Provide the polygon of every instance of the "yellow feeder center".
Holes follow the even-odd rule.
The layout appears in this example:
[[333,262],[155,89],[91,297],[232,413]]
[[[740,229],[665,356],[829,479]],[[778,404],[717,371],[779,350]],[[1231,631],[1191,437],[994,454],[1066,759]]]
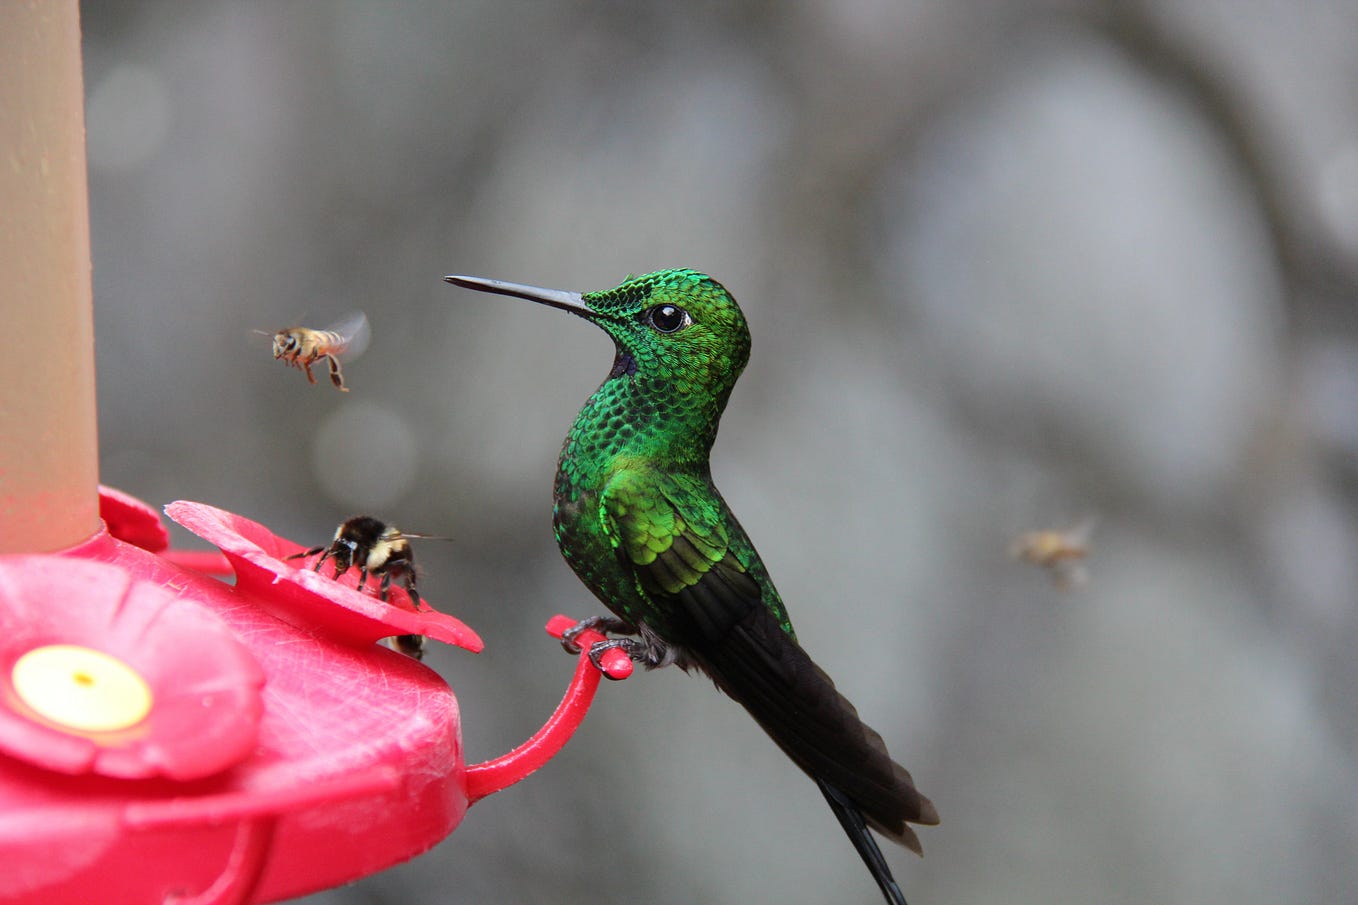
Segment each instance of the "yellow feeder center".
[[94,732],[123,730],[136,725],[150,713],[153,700],[151,689],[137,672],[121,660],[101,651],[81,646],[60,644],[41,647],[29,651],[16,662],[11,674],[12,687],[26,705],[44,718],[72,730]]

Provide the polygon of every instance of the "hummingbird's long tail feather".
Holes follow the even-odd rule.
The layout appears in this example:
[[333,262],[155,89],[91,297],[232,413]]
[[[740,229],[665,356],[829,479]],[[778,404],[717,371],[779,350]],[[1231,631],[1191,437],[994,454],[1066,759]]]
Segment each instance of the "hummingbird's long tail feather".
[[889,905],[908,905],[877,844],[868,829],[863,816],[840,791],[822,780],[817,780],[818,784],[831,808],[881,889]]
[[[891,759],[880,735],[862,722],[853,706],[765,607],[753,606],[736,615],[717,632],[708,631],[700,653],[690,647],[689,656],[714,679],[718,687],[743,706],[780,747],[803,771],[816,780],[859,852],[889,898],[896,883],[864,824],[917,853],[923,852],[910,823],[934,825],[939,819],[933,804],[916,789],[909,772]],[[709,617],[714,609],[712,597],[701,601]]]

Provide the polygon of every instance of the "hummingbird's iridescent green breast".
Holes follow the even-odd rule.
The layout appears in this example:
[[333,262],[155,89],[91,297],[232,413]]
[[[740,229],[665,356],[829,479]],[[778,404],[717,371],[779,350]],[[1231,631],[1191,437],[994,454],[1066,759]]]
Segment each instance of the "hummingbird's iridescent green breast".
[[[750,338],[743,315],[728,291],[709,276],[690,270],[669,270],[629,279],[615,289],[583,295],[591,319],[614,338],[617,355],[608,376],[579,413],[562,447],[555,484],[554,530],[563,555],[580,578],[605,603],[630,621],[648,620],[663,630],[663,614],[658,614],[628,563],[619,563],[619,539],[608,532],[608,517],[601,510],[601,497],[612,483],[616,495],[630,492],[643,507],[648,476],[681,475],[699,491],[686,495],[686,504],[701,510],[694,518],[735,523],[710,478],[708,458],[721,415],[750,353]],[[764,569],[736,524],[738,554],[744,568]]]

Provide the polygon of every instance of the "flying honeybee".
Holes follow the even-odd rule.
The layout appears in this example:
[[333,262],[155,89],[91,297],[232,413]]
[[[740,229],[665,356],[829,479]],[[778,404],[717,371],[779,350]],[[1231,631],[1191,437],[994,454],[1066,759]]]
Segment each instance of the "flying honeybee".
[[1066,530],[1048,530],[1025,533],[1016,538],[1010,546],[1009,551],[1011,558],[1029,562],[1046,569],[1057,587],[1066,590],[1083,584],[1088,578],[1083,562],[1089,552],[1089,538],[1097,522],[1096,517],[1087,517]]
[[341,372],[340,357],[355,358],[366,346],[370,333],[366,314],[355,312],[326,328],[289,327],[272,334],[256,329],[258,334],[272,337],[274,358],[305,372],[311,385],[317,382],[311,370],[312,365],[323,359],[328,363],[331,383],[341,391],[348,392]]
[[[417,573],[409,538],[448,539],[429,535],[408,533],[370,516],[359,515],[342,522],[329,545],[315,547],[288,557],[295,559],[321,554],[312,567],[317,573],[327,561],[333,562],[333,577],[339,577],[355,567],[359,569],[358,589],[362,592],[370,575],[380,576],[379,593],[382,600],[387,601],[392,579],[401,579],[413,606],[418,610],[422,603],[416,587]],[[395,638],[395,648],[419,660],[422,656],[424,639],[418,635],[400,635]]]

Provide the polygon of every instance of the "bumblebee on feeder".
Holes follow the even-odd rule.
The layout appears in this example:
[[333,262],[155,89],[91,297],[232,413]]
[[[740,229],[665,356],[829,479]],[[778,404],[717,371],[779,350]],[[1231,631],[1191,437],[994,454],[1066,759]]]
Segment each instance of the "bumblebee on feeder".
[[370,332],[366,315],[356,311],[327,328],[289,327],[272,334],[259,330],[253,332],[266,336],[272,336],[274,358],[305,372],[309,382],[314,385],[317,381],[311,370],[312,365],[322,360],[328,363],[331,383],[342,392],[348,392],[341,370],[340,358],[352,359],[361,354],[369,339]]
[[[419,611],[421,602],[417,587],[417,572],[409,539],[449,539],[445,537],[404,532],[395,526],[370,516],[360,515],[348,519],[339,525],[330,544],[311,548],[287,558],[296,559],[321,554],[312,567],[317,573],[328,560],[334,563],[333,577],[337,578],[355,567],[359,570],[358,590],[363,591],[370,575],[381,577],[378,592],[382,601],[388,601],[392,579],[400,579],[415,609]],[[423,652],[423,638],[417,634],[396,636],[394,644],[397,650],[419,659]]]

